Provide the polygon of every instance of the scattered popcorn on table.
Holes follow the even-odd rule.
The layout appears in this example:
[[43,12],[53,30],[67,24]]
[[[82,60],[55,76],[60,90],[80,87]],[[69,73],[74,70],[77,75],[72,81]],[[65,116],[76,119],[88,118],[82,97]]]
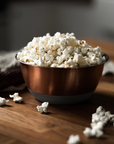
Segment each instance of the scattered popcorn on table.
[[0,97],[0,106],[2,106],[9,102],[9,100],[7,100],[4,98]]
[[80,143],[80,139],[79,135],[70,135],[69,140],[66,142],[69,144],[76,144]]
[[111,114],[110,111],[105,111],[105,109],[101,106],[100,106],[96,109],[96,113],[92,114],[92,123],[90,124],[92,128],[93,129],[89,128],[85,128],[85,130],[83,132],[84,135],[88,137],[97,137],[98,138],[102,136],[103,135],[103,131],[102,131],[104,127],[107,123],[108,121],[114,123],[114,114]]
[[20,104],[23,100],[23,98],[19,96],[19,93],[14,93],[13,95],[9,95],[10,98],[14,98],[13,99],[14,102],[19,102]]
[[49,112],[47,111],[49,103],[50,102],[43,102],[41,106],[38,106],[36,107],[38,111],[40,111],[42,114],[44,112],[45,113]]
[[50,34],[49,33],[42,37],[34,37],[32,41],[27,44],[21,52],[18,52],[17,59],[28,64],[37,65],[35,66],[54,67],[73,68],[78,67],[82,67],[100,64],[101,63],[105,61],[105,58],[102,54],[101,48],[98,46],[94,48],[93,48],[87,44],[85,40],[79,40],[75,37],[74,33],[70,33],[62,34],[60,32],[56,32],[54,36],[50,36]]

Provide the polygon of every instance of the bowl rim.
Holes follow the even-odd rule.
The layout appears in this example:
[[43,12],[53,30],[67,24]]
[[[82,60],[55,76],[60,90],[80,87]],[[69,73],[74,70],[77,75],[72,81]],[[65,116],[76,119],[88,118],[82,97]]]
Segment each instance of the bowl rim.
[[[50,69],[48,68],[53,69],[80,69],[93,67],[101,65],[106,63],[109,59],[109,57],[106,53],[102,52],[102,56],[105,56],[106,60],[99,64],[89,66],[81,67],[74,67],[76,68],[72,67],[68,68],[60,67],[48,67],[35,65],[23,62],[18,59],[17,56],[18,53],[16,53],[15,58],[17,61],[21,63],[26,65],[35,67],[40,68],[46,68]],[[21,52],[20,50],[19,52]]]

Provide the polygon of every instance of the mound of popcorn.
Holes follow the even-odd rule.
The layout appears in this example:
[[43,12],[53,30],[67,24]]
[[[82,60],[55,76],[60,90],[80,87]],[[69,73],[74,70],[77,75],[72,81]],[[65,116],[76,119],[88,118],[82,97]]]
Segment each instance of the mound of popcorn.
[[94,48],[93,49],[90,45],[89,46],[85,40],[79,40],[75,37],[74,33],[70,33],[62,34],[59,32],[57,32],[53,35],[55,36],[50,36],[50,34],[48,32],[45,36],[41,37],[34,37],[32,41],[27,44],[21,52],[18,52],[17,59],[25,63],[38,66],[51,67],[64,67],[62,68],[82,67],[94,65],[102,63],[104,60],[105,62],[105,57],[102,55],[101,48],[98,46]]

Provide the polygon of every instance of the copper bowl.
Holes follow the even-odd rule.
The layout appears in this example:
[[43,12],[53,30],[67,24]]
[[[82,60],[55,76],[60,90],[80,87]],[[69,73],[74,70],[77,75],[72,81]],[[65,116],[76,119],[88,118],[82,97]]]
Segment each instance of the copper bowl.
[[85,100],[91,96],[95,90],[101,77],[103,69],[104,63],[110,58],[104,53],[102,54],[106,57],[106,61],[105,62],[98,65],[88,67],[72,68],[57,68],[47,67],[43,67],[27,64],[18,60],[16,54],[16,59],[20,62],[21,66],[22,74],[26,84],[29,90],[33,96],[40,101],[44,102],[45,101],[46,101],[52,104],[73,104],[81,102]]

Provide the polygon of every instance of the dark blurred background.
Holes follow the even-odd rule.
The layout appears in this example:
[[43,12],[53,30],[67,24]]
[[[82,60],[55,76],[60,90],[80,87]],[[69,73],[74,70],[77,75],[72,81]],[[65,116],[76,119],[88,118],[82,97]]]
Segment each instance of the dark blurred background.
[[14,50],[18,50],[22,48],[24,46],[30,41],[31,41],[34,36],[40,36],[44,35],[49,32],[52,36],[55,32],[74,32],[76,37],[79,39],[80,38],[92,38],[105,40],[114,42],[114,0],[60,0],[62,1],[56,0],[28,0],[30,1],[24,0],[0,0],[0,50],[5,50],[9,51]]

